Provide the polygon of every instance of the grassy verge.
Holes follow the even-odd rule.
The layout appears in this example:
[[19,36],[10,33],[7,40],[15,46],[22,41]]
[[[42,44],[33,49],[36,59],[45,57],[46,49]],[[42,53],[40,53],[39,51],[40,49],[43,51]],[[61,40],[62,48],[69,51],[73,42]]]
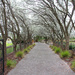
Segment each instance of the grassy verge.
[[7,48],[7,54],[9,54],[13,52],[13,50],[14,52],[13,47],[9,47],[11,48]]
[[14,44],[10,43],[6,43],[6,47],[12,46]]
[[[13,52],[14,52],[13,47],[9,47],[11,48],[7,48],[7,54],[9,54]],[[19,50],[20,49],[19,45],[17,45],[16,50]]]

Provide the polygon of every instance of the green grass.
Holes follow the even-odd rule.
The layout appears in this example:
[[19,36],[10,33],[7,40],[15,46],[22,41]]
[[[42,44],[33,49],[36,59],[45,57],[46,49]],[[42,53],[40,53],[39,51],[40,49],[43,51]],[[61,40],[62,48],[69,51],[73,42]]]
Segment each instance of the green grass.
[[6,43],[6,47],[14,45],[11,43]]
[[[9,47],[11,48],[7,48],[7,54],[9,54],[13,52],[14,52],[13,47]],[[16,50],[19,50],[20,49],[19,45],[17,45]]]
[[18,46],[17,44],[16,50],[19,50],[20,48],[19,44]]
[[14,52],[13,47],[9,47],[11,48],[7,48],[7,54],[9,54],[13,52],[13,50]]
[[75,44],[75,42],[69,42],[69,44]]
[[70,38],[70,41],[75,41],[75,38]]
[[[14,52],[13,47],[9,47],[11,48],[7,48],[7,54],[9,54],[13,52]],[[26,49],[30,50],[35,44],[28,46]],[[17,44],[16,50],[19,50],[20,48],[19,44],[18,46]]]

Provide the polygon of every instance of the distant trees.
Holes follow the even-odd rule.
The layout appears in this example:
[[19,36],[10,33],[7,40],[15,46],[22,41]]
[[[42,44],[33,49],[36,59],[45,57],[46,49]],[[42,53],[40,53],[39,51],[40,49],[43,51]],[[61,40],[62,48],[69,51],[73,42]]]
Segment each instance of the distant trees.
[[[40,24],[41,25],[48,29],[53,42],[53,43],[58,42],[60,41],[61,43],[60,44],[63,49],[63,44],[64,40],[63,42],[64,39],[66,44],[65,45],[65,49],[67,49],[68,51],[69,47],[69,39],[72,29],[75,27],[74,24],[73,18],[74,14],[74,6],[72,6],[73,1],[72,4],[70,1],[66,0],[60,0],[62,1],[58,0],[43,0],[39,1],[41,2],[37,1],[37,4],[35,8],[32,9],[30,9],[41,17],[41,22],[44,22],[42,23],[39,22]],[[71,10],[70,8],[71,6]]]

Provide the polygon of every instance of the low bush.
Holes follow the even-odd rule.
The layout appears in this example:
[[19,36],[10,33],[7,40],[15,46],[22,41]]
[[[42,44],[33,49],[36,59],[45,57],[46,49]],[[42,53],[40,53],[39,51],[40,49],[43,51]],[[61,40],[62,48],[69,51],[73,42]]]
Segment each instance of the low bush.
[[16,56],[22,58],[24,53],[22,51],[18,51],[16,54]]
[[50,44],[50,48],[53,48],[52,44],[51,46]]
[[55,53],[60,53],[62,50],[60,48],[56,48],[55,51]]
[[15,61],[17,60],[7,60],[7,63],[6,64],[8,68],[13,67],[15,66],[17,62]]
[[54,46],[51,48],[55,51],[57,48],[58,47]]
[[29,50],[32,48],[29,46],[26,48]]
[[35,42],[34,44],[31,46],[35,46]]
[[12,61],[11,60],[7,60],[7,64],[6,62],[7,67],[11,67],[12,63]]
[[24,49],[24,53],[28,53],[30,51],[28,49]]
[[69,58],[71,56],[70,52],[66,50],[67,51],[63,51],[60,53],[60,57],[63,58]]
[[71,66],[72,70],[73,68],[75,72],[75,60],[70,63],[72,64]]
[[54,50],[58,48],[55,46],[51,46],[50,44],[50,49],[51,47],[53,51]]

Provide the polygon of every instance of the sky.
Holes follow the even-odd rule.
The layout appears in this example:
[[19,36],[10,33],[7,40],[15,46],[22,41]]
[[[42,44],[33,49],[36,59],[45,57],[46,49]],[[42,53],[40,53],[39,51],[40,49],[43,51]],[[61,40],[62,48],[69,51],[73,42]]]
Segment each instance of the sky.
[[17,2],[21,2],[21,0],[16,0]]

